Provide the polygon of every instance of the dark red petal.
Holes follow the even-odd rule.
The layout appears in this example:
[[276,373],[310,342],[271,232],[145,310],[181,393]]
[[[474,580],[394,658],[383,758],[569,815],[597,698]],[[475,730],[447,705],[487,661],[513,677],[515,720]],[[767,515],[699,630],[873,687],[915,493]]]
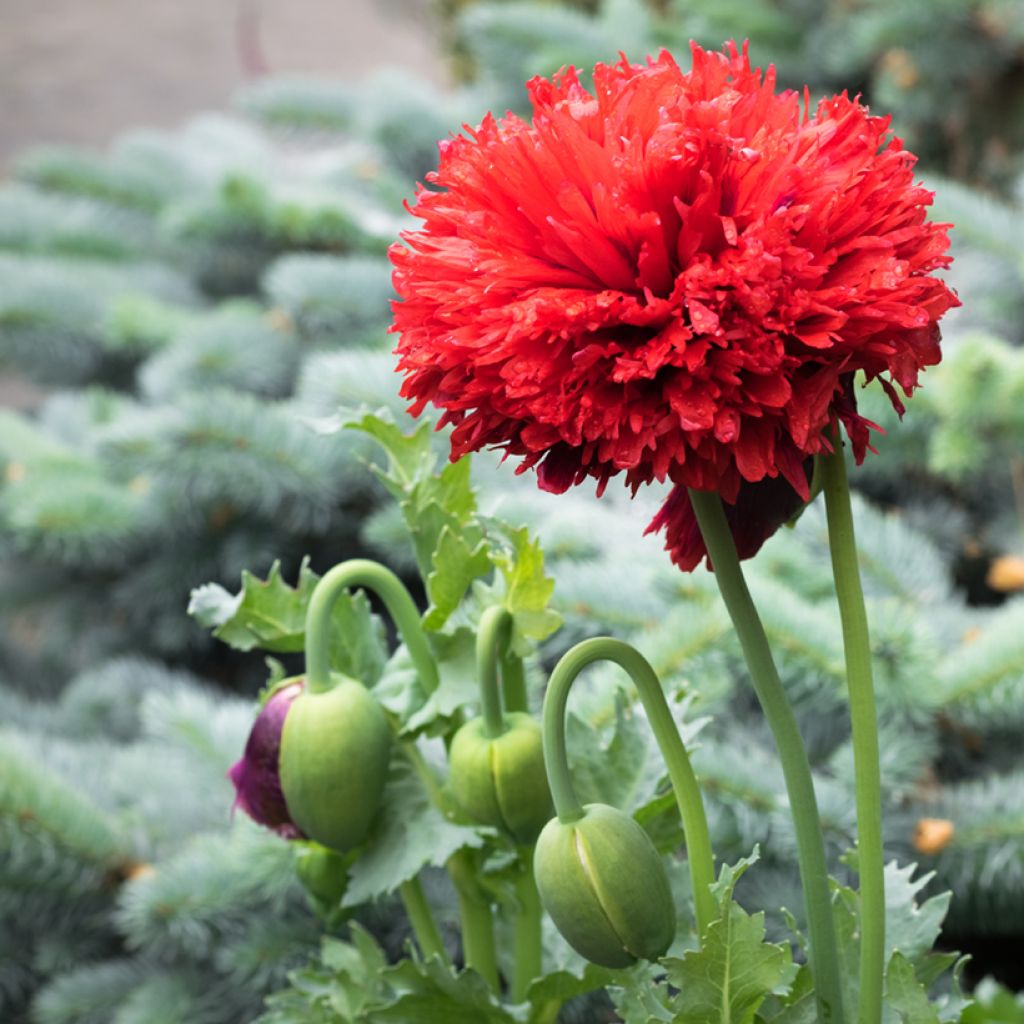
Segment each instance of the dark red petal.
[[228,776],[234,785],[236,792],[234,807],[242,810],[258,823],[289,839],[302,838],[302,834],[291,820],[281,787],[278,765],[281,737],[286,716],[292,702],[304,689],[304,683],[296,682],[275,692],[261,709],[248,738],[243,757],[230,768]]
[[[766,478],[756,483],[742,482],[735,503],[724,503],[725,513],[740,559],[749,559],[758,552],[766,540],[795,515],[805,503],[805,499],[782,476],[774,478]],[[684,571],[691,571],[704,559],[709,569],[713,569],[689,497],[688,488],[676,485],[644,533],[665,531],[665,546],[674,564]],[[805,460],[804,474],[809,477],[814,460]]]

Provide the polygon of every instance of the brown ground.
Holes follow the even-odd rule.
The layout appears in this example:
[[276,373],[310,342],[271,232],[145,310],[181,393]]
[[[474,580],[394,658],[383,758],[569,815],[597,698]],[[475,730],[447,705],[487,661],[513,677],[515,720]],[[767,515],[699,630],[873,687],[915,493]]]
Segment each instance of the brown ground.
[[245,49],[238,26],[256,23],[266,64],[274,72],[326,74],[354,81],[382,64],[396,64],[438,80],[441,74],[426,15],[430,0],[0,0],[0,174],[10,166],[12,156],[29,145],[47,141],[102,145],[127,128],[142,126],[172,127],[200,110],[226,107],[233,90],[247,78]]

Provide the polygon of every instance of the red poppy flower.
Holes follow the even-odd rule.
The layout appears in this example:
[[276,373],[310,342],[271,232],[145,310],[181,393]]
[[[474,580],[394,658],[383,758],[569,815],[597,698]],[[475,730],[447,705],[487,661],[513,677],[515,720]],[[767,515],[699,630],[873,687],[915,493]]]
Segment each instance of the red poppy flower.
[[889,131],[889,123],[844,94],[823,100],[811,114],[807,94],[775,93],[773,68],[763,75],[733,43],[721,54],[692,47],[693,70],[684,73],[667,52],[645,64],[598,65],[589,91],[573,69],[528,84],[534,114],[530,124],[511,114],[441,143],[440,167],[409,209],[425,223],[390,249],[399,301],[393,306],[404,394],[416,415],[430,402],[445,410],[440,422],[453,424],[451,458],[492,445],[521,458],[520,471],[536,466],[540,487],[560,492],[593,476],[601,492],[611,476],[624,472],[629,487],[670,478],[677,486],[651,528],[666,527],[676,563],[691,569],[704,554],[685,489],[714,490],[744,518],[744,550],[749,556],[778,525],[780,512],[807,500],[809,457],[829,447],[825,431],[838,416],[860,461],[868,446],[869,424],[856,414],[853,375],[879,379],[900,411],[897,385],[909,396],[922,369],[940,360],[938,320],[958,299],[932,272],[949,264],[947,226],[925,221],[932,194],[913,181],[914,158]]

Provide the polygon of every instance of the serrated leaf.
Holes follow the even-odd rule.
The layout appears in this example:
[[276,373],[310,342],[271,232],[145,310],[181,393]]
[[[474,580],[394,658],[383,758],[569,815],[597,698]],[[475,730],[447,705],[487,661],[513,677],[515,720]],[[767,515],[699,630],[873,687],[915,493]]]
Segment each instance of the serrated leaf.
[[531,540],[527,528],[506,531],[512,547],[511,554],[495,559],[503,577],[506,591],[504,604],[514,617],[516,635],[538,642],[545,639],[558,629],[562,618],[548,607],[556,582],[544,573],[544,556],[539,540]]
[[[213,635],[235,649],[242,651],[257,649],[279,653],[301,652],[304,646],[306,610],[312,593],[320,578],[304,559],[300,567],[298,585],[293,587],[284,582],[279,561],[275,561],[265,581],[246,571],[242,575],[242,589],[234,596],[217,584],[208,584],[193,591],[188,611],[200,624],[213,629]],[[329,641],[332,668],[372,686],[381,676],[386,658],[383,625],[371,611],[364,593],[346,593],[339,595],[332,611],[332,627]]]
[[473,580],[490,572],[492,565],[488,546],[482,538],[478,540],[479,531],[454,531],[450,525],[444,525],[431,558],[432,569],[425,582],[430,605],[424,618],[424,627],[433,631],[441,629],[462,600]]
[[259,1019],[258,1024],[355,1024],[366,1019],[362,1014],[381,993],[380,977],[388,962],[378,944],[357,922],[350,926],[350,942],[330,937],[323,939],[318,962],[289,973],[290,987],[267,998],[267,1012]]
[[784,997],[771,995],[762,1006],[757,1020],[767,1024],[818,1024],[818,1008],[815,996],[813,975],[806,963],[798,969],[791,987]]
[[625,979],[620,978],[628,972],[619,972],[620,980],[614,985],[609,987],[609,994],[617,1012],[625,1024],[653,1024],[673,1021],[673,1014],[669,1008],[670,994],[663,977],[654,975],[656,970],[660,976],[660,970],[653,964],[641,964],[630,970]]
[[365,1021],[399,1024],[515,1024],[518,1019],[502,1007],[486,983],[474,970],[457,971],[433,958],[425,962],[404,960],[383,972],[381,980],[392,992],[389,1002],[375,1006]]
[[668,981],[680,990],[672,1001],[673,1021],[681,1024],[752,1024],[755,1014],[767,996],[791,985],[794,973],[789,947],[765,942],[764,913],[749,915],[732,900],[732,893],[739,878],[756,858],[756,854],[736,865],[723,867],[714,889],[723,914],[707,928],[701,949],[688,951],[682,958],[664,958]]
[[911,879],[918,866],[912,863],[903,867],[892,861],[886,864],[884,874],[886,905],[886,944],[887,956],[898,951],[914,963],[931,951],[938,937],[952,897],[950,892],[941,893],[917,904],[917,896],[935,875],[932,871]]
[[439,685],[419,708],[404,720],[403,732],[412,735],[424,732],[431,734],[447,731],[454,716],[465,707],[479,702],[479,690],[475,660],[475,632],[467,628],[461,628],[451,635],[436,635],[432,638],[434,652],[438,667]]
[[430,440],[432,429],[430,421],[421,421],[410,435],[404,433],[387,410],[381,409],[374,413],[364,411],[360,414],[341,414],[338,421],[339,428],[358,430],[375,439],[383,448],[388,458],[389,465],[388,470],[379,474],[384,482],[392,484],[389,488],[396,497],[406,492],[416,479],[433,468],[437,458],[431,447]]
[[278,653],[300,652],[303,647],[305,624],[305,610],[317,579],[304,559],[297,588],[289,586],[282,577],[280,560],[274,562],[266,579],[262,580],[247,570],[242,572],[242,588],[234,597],[217,585],[209,584],[194,591],[188,610],[202,625],[213,629],[213,635],[238,651],[247,651],[257,648]]
[[621,689],[616,689],[609,711],[614,717],[611,729],[570,712],[566,719],[566,734],[574,783],[582,802],[605,802],[631,812],[648,798],[665,769],[645,717],[628,703]]
[[471,460],[465,458],[447,465],[439,474],[424,474],[406,489],[407,496],[400,506],[413,543],[415,555],[422,575],[426,579],[436,570],[435,555],[443,533],[446,529],[461,537],[471,550],[476,548],[484,538],[482,526],[475,521],[476,499],[470,483]]
[[451,823],[432,802],[422,782],[399,747],[394,753],[380,811],[364,849],[350,870],[350,882],[343,901],[343,906],[357,906],[371,899],[394,891],[404,882],[410,880],[426,865],[442,866],[453,853],[464,847],[478,847],[485,841],[476,830]]
[[593,964],[587,964],[579,974],[568,970],[558,970],[541,976],[532,982],[527,992],[527,1001],[530,1005],[526,1024],[554,1024],[563,1005],[569,1000],[603,987],[620,978],[622,972],[610,970]]
[[896,1013],[901,1024],[940,1024],[938,1013],[929,1001],[926,989],[916,977],[913,963],[899,952],[895,952],[890,960],[886,971],[885,984],[885,1003],[887,1010]]

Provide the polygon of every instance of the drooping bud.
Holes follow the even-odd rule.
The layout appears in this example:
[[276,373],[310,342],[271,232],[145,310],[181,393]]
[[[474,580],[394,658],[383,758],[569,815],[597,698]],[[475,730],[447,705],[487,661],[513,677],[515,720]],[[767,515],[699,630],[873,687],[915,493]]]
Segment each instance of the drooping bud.
[[514,712],[503,715],[505,730],[497,737],[487,736],[484,718],[474,719],[462,726],[453,739],[450,750],[450,780],[453,794],[461,807],[475,822],[501,829],[518,843],[532,843],[551,816],[552,802],[544,765],[542,734],[539,724],[527,713]]
[[386,781],[392,736],[384,712],[364,686],[348,677],[337,676],[331,689],[317,693],[309,691],[301,678],[279,686],[263,706],[250,734],[243,757],[228,773],[236,789],[236,804],[260,824],[289,839],[308,838],[342,854],[364,842],[378,808]]
[[279,770],[279,759],[282,733],[286,719],[294,701],[304,690],[304,681],[299,679],[280,686],[270,697],[262,707],[249,735],[243,757],[232,766],[228,773],[236,792],[234,807],[241,809],[258,823],[289,839],[302,838],[302,833],[291,818],[281,785]]
[[626,968],[640,959],[655,960],[666,952],[675,935],[676,917],[670,885],[662,860],[646,832],[628,815],[607,804],[586,804],[583,817],[569,823],[553,818],[539,835],[535,856],[535,876],[542,903],[562,935],[577,952],[592,962],[610,968]]
[[305,836],[341,853],[363,843],[378,809],[387,777],[392,735],[384,711],[364,686],[349,677],[334,676],[335,685],[323,692],[305,692],[293,702],[285,720],[281,738],[279,765],[281,787],[290,817]]

